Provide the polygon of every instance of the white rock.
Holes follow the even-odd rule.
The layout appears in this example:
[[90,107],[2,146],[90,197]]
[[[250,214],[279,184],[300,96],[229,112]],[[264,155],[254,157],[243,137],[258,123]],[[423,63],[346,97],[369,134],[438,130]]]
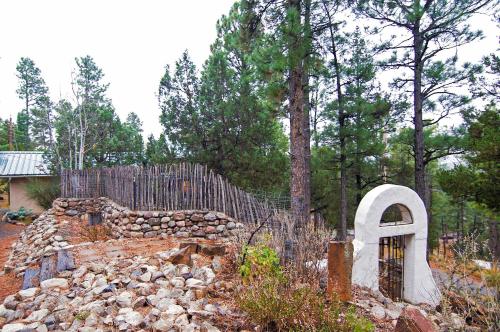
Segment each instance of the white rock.
[[208,266],[204,266],[200,268],[195,270],[193,274],[194,278],[199,279],[203,281],[207,284],[208,284],[212,283],[215,278],[215,275],[211,268],[207,267]]
[[180,277],[175,277],[170,280],[171,285],[176,288],[180,288],[184,287],[185,282],[184,278]]
[[189,323],[189,322],[187,314],[181,314],[183,315],[179,315],[175,321],[175,325],[179,327],[183,327],[188,325]]
[[109,285],[104,285],[94,288],[92,292],[96,295],[98,295],[102,293],[108,286]]
[[138,312],[134,311],[131,311],[125,314],[125,322],[133,326],[137,326],[141,324],[143,320],[143,316]]
[[129,292],[125,291],[116,297],[116,301],[119,306],[124,307],[130,307],[132,302],[132,294]]
[[164,276],[168,278],[171,277],[175,276],[176,272],[176,266],[172,264],[170,264],[166,266],[162,272],[163,272]]
[[30,288],[19,291],[19,295],[24,299],[28,298],[33,297],[38,294],[39,288],[35,287],[31,287],[33,288]]
[[168,289],[164,288],[159,288],[156,294],[156,299],[159,300],[169,296],[170,292]]
[[165,311],[165,314],[169,316],[177,316],[181,314],[185,313],[185,311],[183,307],[179,305],[174,304],[170,304]]
[[87,327],[91,327],[96,326],[99,320],[97,316],[94,312],[91,312],[89,316],[85,319],[85,326]]
[[96,279],[92,286],[93,287],[98,287],[106,285],[107,287],[107,279],[104,277],[100,277]]
[[141,275],[139,279],[144,282],[149,282],[151,280],[152,274],[152,273],[148,271],[148,272],[145,273]]
[[203,321],[201,325],[203,331],[210,332],[220,332],[220,330],[209,323],[205,321]]
[[44,318],[49,314],[49,310],[47,309],[41,309],[31,313],[26,319],[27,322],[36,322],[40,321]]
[[2,303],[0,306],[0,317],[4,318],[8,317],[6,316],[13,312],[13,310],[7,309]]
[[189,288],[194,288],[199,287],[204,285],[204,282],[201,280],[193,278],[189,278],[191,279],[186,280],[186,286]]
[[41,282],[40,285],[42,290],[45,290],[53,288],[63,288],[65,289],[69,287],[68,281],[66,279],[62,278],[51,278],[53,279],[48,279]]
[[200,331],[200,326],[194,322],[192,322],[188,324],[189,325],[183,327],[182,331],[185,332],[195,332]]
[[160,300],[159,300],[155,306],[161,311],[164,312],[168,310],[169,306],[174,305],[176,305],[176,299],[164,298]]
[[206,304],[204,307],[204,310],[210,312],[216,312],[217,310],[217,309],[214,305],[209,303],[210,304]]
[[2,331],[3,332],[16,332],[25,329],[26,326],[24,324],[20,323],[15,323],[11,324],[7,324],[3,326]]
[[170,331],[173,327],[174,323],[173,318],[171,319],[161,319],[156,322],[153,324],[153,328],[158,331]]
[[48,332],[48,329],[46,325],[45,324],[41,324],[37,326],[35,330],[37,331],[35,332]]

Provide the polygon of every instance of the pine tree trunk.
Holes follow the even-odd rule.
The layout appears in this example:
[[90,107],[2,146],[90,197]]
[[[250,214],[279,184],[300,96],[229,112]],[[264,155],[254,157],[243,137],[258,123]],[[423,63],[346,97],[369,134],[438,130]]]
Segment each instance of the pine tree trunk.
[[323,2],[328,19],[330,36],[331,48],[330,52],[332,53],[335,72],[338,108],[339,139],[340,161],[340,215],[339,222],[337,226],[338,235],[337,236],[338,240],[342,241],[346,239],[347,235],[347,185],[346,148],[345,121],[346,115],[344,109],[344,100],[342,90],[340,65],[338,59],[338,54],[336,46],[335,35],[333,28],[333,21],[328,10],[327,11],[325,2]]
[[422,77],[423,66],[422,57],[422,53],[423,41],[419,31],[419,24],[415,23],[414,40],[414,59],[415,63],[414,70],[414,91],[413,95],[414,101],[414,116],[413,120],[414,124],[414,147],[415,169],[415,190],[423,201],[428,210],[429,204],[428,196],[426,192],[425,166],[424,161],[424,136],[423,113]]
[[[309,206],[307,212],[306,221],[309,221],[310,217],[311,187],[311,165],[310,167],[311,158],[310,135],[311,137],[310,122],[310,112],[311,106],[310,102],[309,71],[309,63],[310,59],[309,52],[306,52],[304,60],[303,84],[302,82],[304,93],[304,147],[305,169],[305,202],[309,202]],[[305,0],[305,16],[304,20],[305,30],[305,42],[308,46],[311,41],[310,12],[311,0]]]
[[[290,37],[289,50],[289,55],[292,64],[290,68],[289,83],[289,105],[290,127],[291,176],[291,208],[293,217],[299,227],[304,224],[307,220],[310,208],[310,203],[307,199],[308,169],[306,165],[306,141],[307,135],[304,124],[306,123],[304,108],[304,100],[303,77],[304,73],[303,60],[300,55],[301,55],[302,40],[300,31],[294,31]],[[288,0],[288,9],[294,9],[300,14],[300,0]],[[298,15],[294,18],[300,20],[300,16]]]
[[500,261],[500,229],[498,225],[498,221],[494,219],[489,219],[488,222],[490,236],[488,242],[489,240],[489,248],[492,255],[492,260],[498,264]]

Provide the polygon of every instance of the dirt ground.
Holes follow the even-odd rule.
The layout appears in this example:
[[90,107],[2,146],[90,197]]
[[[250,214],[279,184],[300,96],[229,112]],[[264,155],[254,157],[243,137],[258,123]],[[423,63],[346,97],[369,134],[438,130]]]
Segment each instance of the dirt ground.
[[[13,242],[17,239],[19,234],[24,228],[23,226],[14,225],[9,223],[4,222],[0,222],[0,271],[3,271],[3,267],[8,258],[10,251],[11,246]],[[13,272],[6,274],[0,273],[0,303],[3,302],[4,298],[8,295],[13,293],[12,289],[20,289],[22,282],[21,278],[16,278]]]

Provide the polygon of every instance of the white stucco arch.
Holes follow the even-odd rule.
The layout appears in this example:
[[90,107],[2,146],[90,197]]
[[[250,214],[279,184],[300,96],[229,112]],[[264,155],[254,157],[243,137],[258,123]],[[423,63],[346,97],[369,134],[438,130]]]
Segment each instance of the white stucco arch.
[[[377,187],[366,194],[360,203],[356,212],[355,223],[354,258],[352,276],[352,283],[375,290],[379,290],[379,238],[386,237],[404,235],[406,244],[404,255],[404,267],[403,296],[404,300],[414,304],[425,303],[435,306],[440,302],[441,296],[426,260],[427,232],[428,231],[426,210],[424,204],[415,191],[403,186],[386,184]],[[400,209],[404,223],[390,226],[380,226],[380,221],[385,210],[392,205],[401,205],[405,207]]]

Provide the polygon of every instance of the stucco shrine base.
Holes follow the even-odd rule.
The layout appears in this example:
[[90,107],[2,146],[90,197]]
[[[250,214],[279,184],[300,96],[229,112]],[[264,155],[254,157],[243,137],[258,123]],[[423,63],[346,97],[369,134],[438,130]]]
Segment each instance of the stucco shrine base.
[[[428,231],[426,210],[422,201],[414,191],[406,187],[386,184],[375,188],[366,194],[360,203],[356,213],[355,220],[354,260],[352,277],[353,283],[375,291],[379,291],[379,238],[405,235],[404,264],[403,299],[414,304],[419,304],[423,303],[435,306],[440,303],[441,295],[432,275],[426,259],[427,231]],[[403,220],[400,224],[380,226],[380,222],[384,211],[392,205],[399,206]]]
[[119,205],[107,198],[102,197],[94,199],[59,198],[52,203],[56,215],[78,216],[87,222],[89,212],[101,212],[103,225],[110,226],[112,238],[146,238],[174,236],[179,237],[197,237],[211,239],[229,237],[238,233],[245,225],[228,216],[223,213],[205,210],[161,211],[134,211]]

